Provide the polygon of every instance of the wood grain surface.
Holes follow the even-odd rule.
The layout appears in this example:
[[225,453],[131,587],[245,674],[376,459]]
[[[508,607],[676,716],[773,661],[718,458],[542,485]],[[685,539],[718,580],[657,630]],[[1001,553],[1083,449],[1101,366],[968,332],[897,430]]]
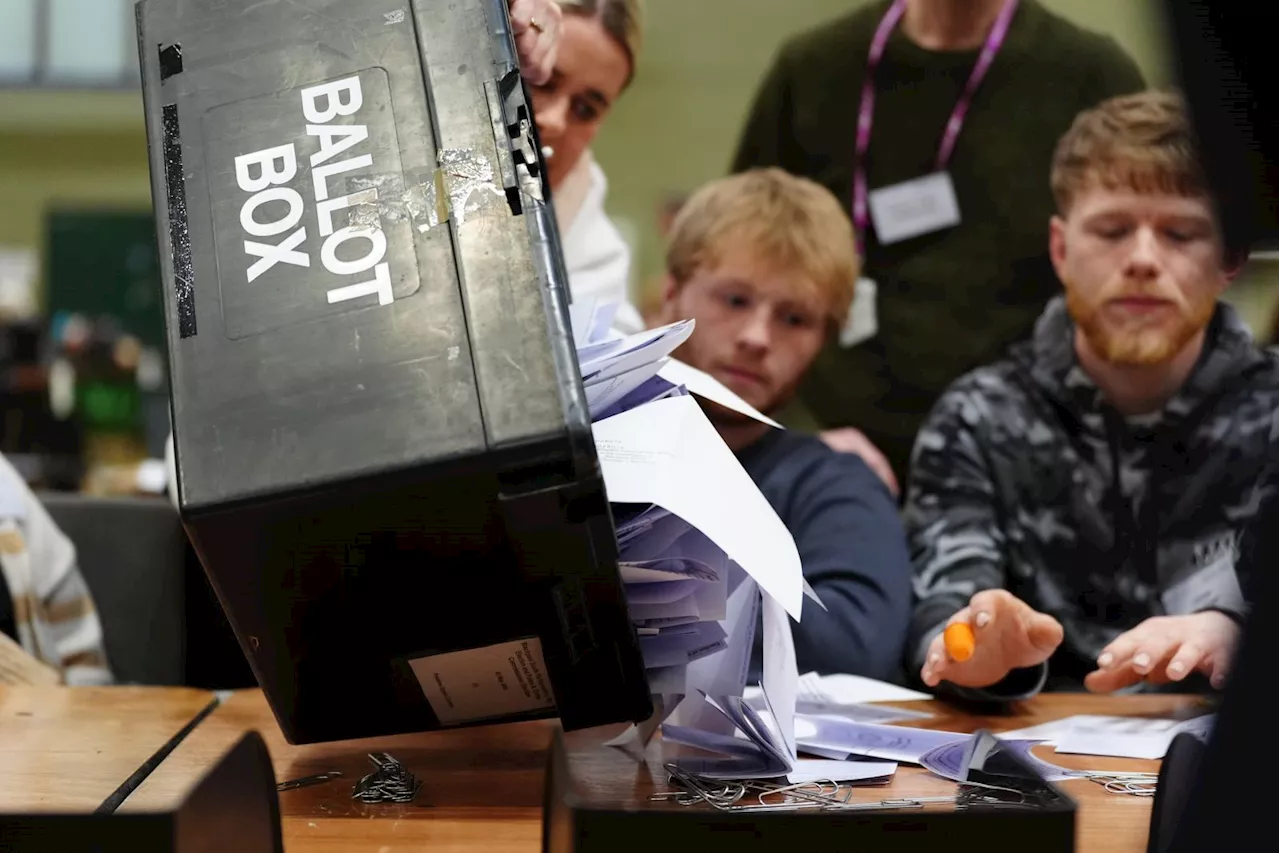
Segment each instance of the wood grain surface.
[[214,698],[209,692],[186,689],[133,687],[78,688],[18,686],[0,686],[0,812],[43,811],[93,811]]
[[[263,732],[280,781],[338,769],[345,776],[320,785],[280,793],[286,850],[290,853],[390,853],[426,849],[434,851],[538,851],[541,843],[541,809],[546,753],[552,730],[551,723],[528,723],[296,747],[285,742],[259,690],[235,694],[188,737],[124,804],[125,811],[172,806],[211,763],[249,728]],[[1195,698],[1167,696],[1107,697],[1059,694],[1042,696],[995,715],[978,715],[938,702],[901,703],[936,715],[922,722],[928,728],[957,731],[1016,729],[1076,714],[1109,714],[1158,717],[1185,712],[1199,702]],[[572,733],[568,738],[575,776],[592,797],[648,807],[647,794],[664,786],[664,744],[652,744],[643,762],[600,744],[617,729]],[[1093,853],[1144,853],[1150,801],[1111,793],[1089,780],[1072,780],[1061,786],[1080,803],[1076,848]],[[424,784],[413,804],[367,804],[351,799],[352,784],[372,769],[367,753],[385,751],[404,763]],[[864,799],[950,794],[956,786],[915,767],[901,766],[891,785],[859,792]],[[1039,757],[1073,769],[1156,770],[1158,762],[1054,754],[1051,747],[1039,747]]]

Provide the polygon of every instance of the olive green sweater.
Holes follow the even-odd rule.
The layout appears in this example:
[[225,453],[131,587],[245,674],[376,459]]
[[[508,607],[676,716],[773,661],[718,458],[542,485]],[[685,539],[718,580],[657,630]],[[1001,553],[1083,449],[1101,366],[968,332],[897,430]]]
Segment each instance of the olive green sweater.
[[[1059,285],[1047,260],[1048,221],[1055,210],[1048,182],[1053,149],[1078,112],[1114,95],[1136,91],[1145,85],[1136,66],[1110,38],[1077,27],[1032,0],[1022,0],[1002,48],[976,94],[949,165],[963,221],[959,226],[886,246],[878,245],[872,228],[866,239],[865,274],[877,283],[878,335],[847,350],[833,340],[812,368],[790,420],[794,427],[858,426],[885,452],[903,483],[915,434],[930,408],[954,379],[1001,356],[1009,345],[1025,337]],[[825,184],[851,211],[856,115],[871,37],[890,3],[880,0],[790,41],[781,50],[760,89],[740,141],[733,169],[775,165]],[[875,114],[866,167],[871,190],[930,173],[945,124],[976,62],[978,51],[934,52],[917,46],[898,29],[891,38],[876,75]]]

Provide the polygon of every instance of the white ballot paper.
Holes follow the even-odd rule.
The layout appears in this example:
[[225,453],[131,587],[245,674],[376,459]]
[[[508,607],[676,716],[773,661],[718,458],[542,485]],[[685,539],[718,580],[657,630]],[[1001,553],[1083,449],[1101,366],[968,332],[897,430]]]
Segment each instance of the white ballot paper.
[[790,533],[692,398],[673,397],[646,404],[593,424],[593,433],[610,502],[657,504],[699,529],[752,577],[764,592],[776,600],[798,621],[804,594],[800,558]]
[[866,784],[890,781],[897,768],[896,763],[883,761],[864,761],[821,759],[798,759],[786,778],[790,784],[799,784],[819,782],[850,783],[858,782]]
[[[872,703],[894,701],[907,701],[928,697],[918,692],[866,677],[846,674],[820,675],[814,671],[800,676],[797,703],[797,713],[805,715],[825,715],[855,722],[885,724],[902,721],[929,718],[934,715],[926,711],[913,710]],[[763,700],[760,688],[754,686],[746,689],[744,695],[752,706],[759,710],[762,706]]]
[[612,324],[618,312],[619,302],[605,302],[597,298],[585,298],[574,301],[568,308],[575,347],[582,347],[590,343],[606,339],[610,336]]
[[732,724],[738,736],[672,725],[663,726],[664,740],[723,754],[716,758],[681,758],[676,763],[685,771],[709,778],[729,779],[774,778],[787,775],[795,770],[797,758],[795,735],[795,708],[798,677],[795,664],[794,642],[786,613],[776,601],[767,595],[762,598],[762,615],[764,666],[762,684],[767,710],[759,714],[740,696],[711,696],[703,692],[706,701]]
[[[788,612],[798,620],[804,595],[822,603],[803,578],[798,552],[789,532],[711,424],[691,394],[778,426],[713,378],[669,357],[694,331],[690,320],[623,337],[609,328],[611,313],[598,305],[582,305],[571,311],[578,361],[593,422],[593,435],[615,521],[621,578],[658,712],[643,725],[630,728],[610,744],[630,748],[646,744],[653,725],[679,708],[674,734],[686,731],[714,746],[720,737],[738,758],[735,772],[743,772],[743,741],[732,732],[752,732],[765,739],[749,749],[752,772],[773,769],[781,759],[783,772],[795,766],[794,718],[798,677]],[[758,615],[763,607],[764,680],[769,706],[763,716],[742,709],[742,696]],[[860,771],[845,766],[840,772],[854,778]]]
[[658,372],[659,377],[675,385],[683,385],[690,393],[752,418],[782,430],[782,425],[761,413],[712,376],[674,358],[667,361]]
[[1179,720],[1081,715],[1067,719],[1071,724],[1066,730],[1055,737],[1056,753],[1082,754],[1143,759],[1158,759],[1163,758],[1174,738],[1181,733],[1189,733],[1207,741],[1216,715],[1208,714],[1188,720]]

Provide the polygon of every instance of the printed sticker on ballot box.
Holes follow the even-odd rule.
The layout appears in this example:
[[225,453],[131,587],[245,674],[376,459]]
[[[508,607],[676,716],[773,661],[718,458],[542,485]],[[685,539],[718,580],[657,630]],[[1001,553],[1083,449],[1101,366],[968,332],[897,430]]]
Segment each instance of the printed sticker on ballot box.
[[555,704],[539,638],[534,637],[485,647],[422,657],[408,661],[435,714],[443,725],[453,725],[531,712],[553,709]]

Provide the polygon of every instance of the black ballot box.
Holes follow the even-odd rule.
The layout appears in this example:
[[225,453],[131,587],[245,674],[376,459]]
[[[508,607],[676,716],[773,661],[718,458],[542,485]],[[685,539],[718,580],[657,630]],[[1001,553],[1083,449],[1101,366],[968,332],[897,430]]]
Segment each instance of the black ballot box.
[[638,642],[626,614],[612,525],[569,328],[566,277],[541,156],[503,0],[306,0],[302,2],[143,0],[137,4],[138,35],[164,297],[179,504],[191,541],[287,739],[296,743],[555,716],[569,729],[645,718],[652,712]]

